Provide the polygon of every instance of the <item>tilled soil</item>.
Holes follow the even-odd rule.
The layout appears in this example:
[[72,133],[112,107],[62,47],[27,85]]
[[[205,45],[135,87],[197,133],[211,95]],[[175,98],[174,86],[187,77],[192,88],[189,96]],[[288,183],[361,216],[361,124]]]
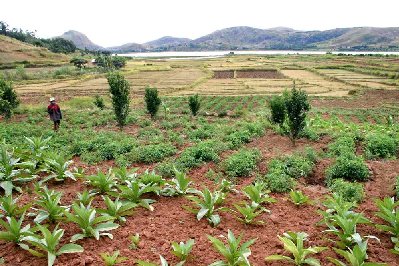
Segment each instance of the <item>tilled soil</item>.
[[[155,210],[151,212],[142,208],[137,208],[134,215],[128,218],[127,222],[113,232],[114,240],[103,237],[98,241],[94,239],[85,239],[77,242],[83,246],[85,251],[81,254],[69,254],[58,256],[55,265],[103,265],[99,253],[120,250],[122,256],[128,257],[129,260],[119,265],[133,265],[137,259],[159,262],[159,255],[163,256],[173,265],[178,262],[171,253],[171,241],[185,241],[191,238],[195,240],[195,245],[192,251],[192,255],[185,265],[207,265],[222,258],[214,249],[207,238],[208,234],[224,240],[229,228],[237,235],[243,232],[245,241],[249,239],[257,239],[251,247],[250,261],[252,265],[289,265],[282,262],[265,262],[264,257],[273,254],[286,254],[277,236],[287,231],[303,231],[309,234],[309,245],[333,247],[333,243],[327,240],[328,235],[322,232],[326,227],[315,225],[322,218],[316,213],[321,207],[321,200],[329,193],[324,184],[324,171],[331,164],[332,159],[322,159],[317,163],[313,174],[308,178],[298,180],[298,188],[314,201],[313,205],[297,206],[290,202],[288,194],[271,194],[278,202],[267,206],[271,213],[263,213],[260,218],[266,222],[263,226],[245,225],[236,220],[232,212],[221,212],[221,224],[213,229],[206,220],[197,221],[194,215],[183,209],[183,206],[190,206],[190,201],[184,197],[173,198],[150,196],[157,201],[154,205]],[[395,176],[399,175],[399,160],[367,161],[373,174],[372,179],[365,184],[366,199],[357,209],[375,222],[381,222],[374,215],[376,208],[373,199],[393,195],[393,187]],[[294,148],[289,139],[269,131],[267,134],[247,145],[249,147],[258,147],[262,153],[263,158],[259,166],[259,173],[267,172],[267,163],[274,157],[292,153],[309,145],[318,151],[325,150],[330,140],[326,137],[317,142],[300,140]],[[362,225],[357,229],[363,235],[376,235],[381,242],[370,240],[369,249],[370,261],[385,262],[391,265],[399,265],[399,258],[388,251],[392,246],[389,235],[380,232],[372,225]],[[11,243],[0,242],[0,256],[4,258],[7,265],[22,265],[37,266],[46,265],[46,259],[35,257]],[[63,184],[48,183],[48,187],[63,191],[62,204],[70,204],[76,197],[76,193],[90,188],[80,180],[76,182],[68,181]],[[200,189],[204,186],[213,189],[218,185],[204,176],[209,169],[217,169],[217,164],[207,163],[189,173],[196,188]],[[75,224],[67,223],[60,226],[66,230],[62,243],[67,243],[72,235],[81,232]],[[230,193],[226,201],[226,206],[233,209],[233,204],[245,199],[242,194]],[[113,166],[113,161],[86,168],[88,174],[95,173],[98,168],[104,171]],[[321,260],[322,265],[333,265],[328,261],[327,256],[337,257],[331,249],[315,257]],[[140,233],[139,249],[134,250],[129,249],[130,242],[129,236]],[[255,176],[238,180],[237,190],[254,181]],[[21,203],[31,202],[35,194],[25,192],[20,199]],[[104,207],[101,199],[98,195],[93,203],[94,207]],[[75,157],[76,166],[86,166]],[[142,168],[153,168],[153,165],[141,165]]]

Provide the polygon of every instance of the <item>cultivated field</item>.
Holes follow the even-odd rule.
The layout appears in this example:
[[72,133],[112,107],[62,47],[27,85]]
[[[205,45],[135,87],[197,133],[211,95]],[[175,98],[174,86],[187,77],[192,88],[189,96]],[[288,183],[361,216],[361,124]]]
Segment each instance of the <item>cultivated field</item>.
[[[334,265],[334,259],[345,261],[342,253],[363,247],[365,261],[399,265],[398,246],[394,237],[398,237],[399,153],[399,95],[398,80],[394,74],[399,68],[399,60],[394,57],[312,56],[291,55],[259,57],[236,56],[203,60],[130,60],[122,72],[131,85],[132,103],[126,126],[120,131],[115,123],[105,74],[90,70],[79,73],[66,67],[37,71],[28,78],[21,78],[21,70],[4,70],[15,77],[14,85],[23,102],[10,121],[0,120],[0,178],[1,183],[0,196],[0,257],[6,265],[47,265],[47,258],[35,256],[27,251],[25,244],[33,248],[31,238],[24,234],[6,238],[8,216],[20,219],[23,226],[41,224],[53,231],[57,226],[65,231],[58,247],[72,242],[84,248],[83,253],[58,254],[54,265],[105,265],[101,254],[118,251],[126,260],[115,265],[135,265],[140,260],[154,263],[138,265],[160,265],[160,255],[171,265],[208,265],[226,258],[211,244],[212,236],[226,244],[229,229],[237,236],[243,235],[241,243],[254,239],[249,252],[242,252],[240,262],[217,265],[294,265],[283,261],[265,261],[266,257],[275,254],[292,257],[278,237],[290,231],[307,233],[304,247],[315,246],[328,248],[310,256],[324,265]],[[272,96],[291,88],[295,80],[295,85],[308,93],[311,107],[306,120],[306,128],[294,146],[283,127],[271,122],[271,113],[268,102]],[[54,133],[45,110],[48,96],[57,96],[64,115],[59,133]],[[163,103],[155,119],[151,119],[142,101],[146,85],[158,88]],[[187,259],[173,253],[172,242],[186,242],[191,239],[195,241]],[[193,117],[188,106],[188,95],[200,94],[201,106],[198,116]],[[76,222],[85,212],[97,218],[97,226]],[[103,95],[105,107],[102,111],[93,104],[94,95]],[[214,71],[236,71],[228,78],[214,78]],[[10,183],[14,188],[11,196],[6,197]],[[126,209],[116,211],[118,203]],[[245,79],[239,76],[245,69]],[[346,263],[341,265],[363,265]]]

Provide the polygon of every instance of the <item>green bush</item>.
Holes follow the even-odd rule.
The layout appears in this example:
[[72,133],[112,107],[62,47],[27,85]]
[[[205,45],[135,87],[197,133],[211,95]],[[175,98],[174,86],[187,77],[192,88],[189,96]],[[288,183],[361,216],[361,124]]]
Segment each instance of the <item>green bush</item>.
[[130,90],[130,86],[128,82],[123,75],[117,72],[111,72],[107,77],[109,86],[109,90],[111,94],[111,98],[114,111],[116,119],[118,126],[122,129],[123,126],[126,125],[126,120],[130,110],[129,106],[130,104],[130,96],[129,98]]
[[298,155],[291,155],[293,156],[289,156],[284,159],[285,169],[285,173],[294,178],[306,177],[307,176],[312,172],[314,165],[312,162],[305,157]]
[[290,132],[290,137],[295,145],[295,140],[299,137],[301,133],[304,129],[306,125],[306,114],[310,109],[310,105],[307,98],[307,94],[303,91],[295,89],[295,83],[294,86],[290,93],[285,96],[285,104],[287,112],[289,132]]
[[209,161],[217,162],[219,161],[219,157],[218,153],[226,148],[224,146],[222,143],[215,141],[205,141],[197,144],[184,150],[176,161],[176,166],[181,170],[187,170],[198,166],[204,162],[211,162]]
[[264,180],[266,182],[267,186],[270,191],[279,193],[283,193],[291,191],[294,187],[295,186],[295,182],[293,178],[286,174],[283,170],[279,169],[274,169],[270,171],[265,175]]
[[395,186],[395,190],[396,198],[399,199],[399,176],[397,176],[396,179]]
[[226,174],[231,177],[244,177],[248,176],[256,169],[257,165],[261,158],[261,154],[259,150],[255,149],[242,149],[228,157],[223,163],[223,168]]
[[129,161],[133,162],[144,163],[153,163],[162,161],[165,157],[171,156],[175,154],[177,150],[173,145],[165,143],[160,143],[162,144],[154,144],[150,145],[140,146],[134,149],[129,153],[127,155],[129,159]]
[[339,156],[350,153],[354,155],[356,148],[356,144],[354,138],[351,136],[345,135],[347,136],[340,136],[332,143],[328,145],[328,150],[330,155],[335,156]]
[[283,125],[286,117],[286,109],[284,96],[274,96],[270,99],[269,104],[271,111],[271,121],[276,124]]
[[328,186],[335,179],[341,178],[350,181],[366,181],[369,177],[370,173],[368,168],[363,158],[355,155],[350,155],[349,154],[338,157],[335,163],[327,169],[326,174],[326,179]]
[[366,137],[365,151],[367,158],[373,159],[376,158],[389,158],[396,157],[396,156],[398,152],[398,140],[386,134],[380,133],[375,133],[367,136]]
[[200,108],[200,102],[198,94],[189,97],[189,107],[191,112],[193,116],[196,116]]
[[13,113],[14,109],[15,109],[19,106],[19,102],[18,97],[10,82],[3,80],[0,76],[0,114],[5,116],[6,119],[10,119]]
[[338,195],[344,200],[348,202],[360,202],[363,200],[364,196],[364,191],[363,184],[359,183],[354,183],[346,181],[342,179],[335,179],[332,183],[330,187],[330,188],[332,192],[337,194]]
[[245,130],[234,131],[225,137],[225,141],[226,141],[230,143],[229,145],[230,149],[236,149],[242,146],[243,144],[248,143],[252,140],[251,139],[252,135],[251,135],[250,131],[245,129]]
[[215,129],[214,126],[207,124],[195,130],[190,130],[188,133],[189,138],[192,140],[197,140],[195,139],[201,140],[208,139],[212,137],[215,133]]
[[160,103],[161,105],[161,100],[158,95],[158,91],[156,88],[152,88],[148,87],[145,90],[145,97],[146,107],[148,112],[151,116],[151,118],[154,118],[156,115],[159,109]]
[[177,164],[174,161],[170,160],[166,160],[159,164],[155,167],[156,172],[164,178],[171,178],[175,177],[175,170],[173,169],[178,169],[176,170],[181,171],[185,170],[183,169]]
[[94,98],[94,102],[93,100],[94,105],[100,109],[101,110],[103,110],[105,107],[104,100],[101,96],[97,95]]

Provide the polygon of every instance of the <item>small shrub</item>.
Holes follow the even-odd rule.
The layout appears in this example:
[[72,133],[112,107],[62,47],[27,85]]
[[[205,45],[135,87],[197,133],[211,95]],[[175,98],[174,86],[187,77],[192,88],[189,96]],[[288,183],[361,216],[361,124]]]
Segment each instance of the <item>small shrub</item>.
[[290,93],[285,97],[285,104],[287,112],[289,132],[290,132],[290,137],[295,146],[295,140],[299,137],[301,132],[302,132],[306,125],[306,114],[310,109],[310,105],[307,98],[307,94],[303,91],[295,89],[295,82],[294,86]]
[[130,86],[128,82],[123,75],[117,72],[111,72],[107,78],[109,86],[109,90],[111,94],[111,98],[114,111],[116,119],[118,126],[122,129],[123,126],[126,125],[126,120],[130,110],[129,108],[130,102],[130,96],[129,98],[130,90]]
[[314,164],[309,160],[305,157],[298,155],[291,155],[293,156],[289,156],[284,159],[285,169],[286,174],[294,178],[306,177],[307,176],[311,173],[314,166]]
[[173,155],[177,152],[176,148],[173,145],[165,143],[160,143],[162,144],[154,144],[150,145],[140,146],[134,149],[129,153],[127,155],[130,161],[134,162],[145,163],[149,163],[160,162],[166,157]]
[[335,156],[339,156],[350,153],[355,154],[356,144],[353,137],[351,136],[340,136],[332,143],[328,146],[329,152],[329,154]]
[[189,97],[189,107],[191,112],[193,116],[196,116],[200,108],[200,102],[198,94]]
[[371,134],[367,136],[366,137],[366,144],[365,151],[366,155],[369,159],[380,158],[391,158],[396,156],[398,152],[398,140],[388,135],[380,133],[374,133],[376,134]]
[[17,108],[19,106],[19,102],[18,97],[10,82],[3,80],[0,76],[0,114],[4,115],[6,119],[10,119],[13,113],[13,110]]
[[156,115],[159,109],[160,103],[161,105],[161,100],[158,95],[158,91],[156,88],[152,88],[148,87],[145,90],[145,97],[146,107],[148,112],[151,116],[151,118],[154,118]]
[[272,122],[280,125],[280,126],[283,125],[286,117],[286,110],[285,101],[283,96],[274,96],[270,99],[269,104],[271,111],[271,120]]
[[97,107],[101,110],[103,110],[105,107],[104,100],[101,96],[97,95],[96,95],[93,102],[96,107]]
[[240,131],[235,131],[230,134],[226,136],[225,141],[229,142],[230,143],[229,147],[232,149],[236,149],[243,145],[245,143],[249,143],[251,140],[252,135],[251,134],[248,130],[238,130]]
[[241,149],[236,153],[230,156],[223,162],[223,166],[224,170],[228,176],[233,177],[243,177],[250,176],[251,172],[255,170],[259,161],[260,161],[261,155],[260,151],[256,149]]
[[283,171],[281,170],[272,170],[274,171],[269,171],[269,173],[264,177],[264,181],[266,182],[268,188],[273,192],[283,193],[288,192],[294,188],[295,184],[295,182],[293,178],[292,178]]
[[342,179],[337,179],[332,182],[330,188],[332,192],[337,194],[338,195],[344,200],[348,202],[360,202],[363,200],[364,196],[364,189],[362,184],[360,183],[354,183],[346,181]]
[[345,156],[338,157],[335,163],[326,170],[326,176],[327,184],[330,185],[333,179],[342,178],[349,181],[366,181],[369,177],[370,173],[368,168],[363,158],[358,156],[352,155],[343,155]]

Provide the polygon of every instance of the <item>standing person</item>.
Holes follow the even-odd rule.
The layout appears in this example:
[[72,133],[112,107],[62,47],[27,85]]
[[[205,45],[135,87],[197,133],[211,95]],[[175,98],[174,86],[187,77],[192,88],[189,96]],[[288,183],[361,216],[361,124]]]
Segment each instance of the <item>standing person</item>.
[[47,110],[50,117],[50,120],[54,122],[54,131],[58,131],[60,125],[60,121],[62,118],[62,114],[60,108],[56,102],[54,97],[51,97],[50,100],[50,105],[49,105]]

